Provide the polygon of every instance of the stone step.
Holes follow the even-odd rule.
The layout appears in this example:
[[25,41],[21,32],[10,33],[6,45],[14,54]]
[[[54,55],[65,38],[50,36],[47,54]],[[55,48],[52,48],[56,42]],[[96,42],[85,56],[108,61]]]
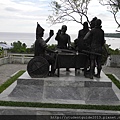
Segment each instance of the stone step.
[[[96,116],[101,115],[110,115],[115,117],[115,115],[117,119],[117,115],[120,115],[120,111],[116,111],[104,110],[98,110],[82,109],[68,109],[52,108],[42,108],[26,107],[7,107],[1,106],[0,109],[0,115],[3,115],[1,116],[0,116],[1,118],[3,117],[4,119],[4,114],[5,115],[12,115],[10,116],[9,117],[13,116],[12,117],[16,115],[36,115],[41,118],[39,119],[42,120],[51,120],[49,119],[42,119],[41,116],[38,115],[46,115],[46,118],[47,116],[47,115],[51,115],[52,116],[48,116],[48,117],[52,117],[51,118],[53,117],[55,120],[55,117],[57,117],[57,115],[77,115],[76,117],[82,116],[81,117],[83,116],[81,115],[89,115],[88,118],[90,115],[94,115],[93,118],[96,114]],[[31,120],[32,116],[29,116],[28,116],[28,118],[30,117]],[[7,119],[5,120],[8,120],[8,116],[7,117]],[[33,117],[37,117],[35,116],[33,116]],[[23,119],[23,118],[24,117],[20,118]],[[55,114],[56,116],[54,116]],[[2,120],[4,120],[2,119],[0,119]],[[13,118],[12,120],[14,120]]]

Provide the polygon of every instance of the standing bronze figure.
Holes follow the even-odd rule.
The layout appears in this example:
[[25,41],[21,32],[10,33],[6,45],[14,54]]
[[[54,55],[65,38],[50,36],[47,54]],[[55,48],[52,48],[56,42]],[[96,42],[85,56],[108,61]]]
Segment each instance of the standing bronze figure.
[[[102,21],[99,19],[98,18],[95,22],[95,28],[91,29],[91,31],[87,33],[87,34],[84,38],[84,40],[89,41],[90,39],[91,44],[90,53],[91,51],[90,58],[90,74],[89,74],[85,77],[88,77],[92,79],[93,79],[93,75],[94,76],[98,78],[100,78],[100,75],[102,67],[101,63],[102,59],[102,48],[105,42],[104,37],[104,31],[100,28],[102,27],[101,25]],[[97,74],[94,75],[94,72],[95,62],[97,66]]]
[[57,42],[57,48],[62,49],[69,49],[71,45],[71,41],[70,37],[66,32],[67,30],[67,26],[65,25],[63,25],[61,29],[59,29],[55,38],[55,39]]
[[76,42],[78,43],[76,43],[78,47],[78,51],[81,52],[83,52],[81,51],[87,49],[85,47],[85,43],[83,38],[85,37],[85,36],[89,31],[88,23],[86,22],[84,22],[83,25],[83,29],[79,30],[78,34],[78,38]]
[[[60,49],[69,49],[71,46],[71,41],[70,36],[66,33],[67,29],[67,26],[66,25],[62,25],[62,28],[58,30],[57,34],[55,38],[55,39],[57,42],[57,48]],[[66,71],[70,71],[69,68],[66,68]]]

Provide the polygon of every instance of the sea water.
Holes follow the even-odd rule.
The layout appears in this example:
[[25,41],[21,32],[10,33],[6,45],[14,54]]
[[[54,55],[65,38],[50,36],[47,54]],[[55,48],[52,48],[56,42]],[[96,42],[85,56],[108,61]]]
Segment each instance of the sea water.
[[[33,45],[36,39],[36,34],[34,33],[14,33],[10,32],[12,33],[8,32],[0,32],[0,42],[5,42],[9,45],[11,45],[11,43],[19,41],[26,44],[28,48],[32,46],[30,45]],[[110,48],[115,49],[120,49],[120,38],[115,38],[105,37],[106,42],[109,46],[110,44]],[[54,35],[50,40],[48,43],[49,44],[57,44],[57,42],[55,40],[55,35],[57,34],[54,34]],[[74,41],[77,37],[77,34],[69,34],[71,38],[71,41],[74,42]],[[45,33],[43,39],[47,39],[47,38],[49,35]]]

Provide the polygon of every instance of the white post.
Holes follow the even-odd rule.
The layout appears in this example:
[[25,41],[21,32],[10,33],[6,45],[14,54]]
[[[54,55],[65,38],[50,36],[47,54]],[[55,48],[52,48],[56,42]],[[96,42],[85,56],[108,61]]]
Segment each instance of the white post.
[[22,55],[22,64],[26,63],[24,61],[24,59],[25,55]]

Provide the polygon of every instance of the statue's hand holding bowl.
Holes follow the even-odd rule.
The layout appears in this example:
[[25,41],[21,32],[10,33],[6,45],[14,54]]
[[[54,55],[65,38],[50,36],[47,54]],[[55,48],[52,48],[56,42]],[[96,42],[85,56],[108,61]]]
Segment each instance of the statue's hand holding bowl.
[[61,30],[59,29],[57,33],[58,35],[61,34]]
[[54,31],[52,30],[51,29],[49,34],[51,38],[54,34]]

